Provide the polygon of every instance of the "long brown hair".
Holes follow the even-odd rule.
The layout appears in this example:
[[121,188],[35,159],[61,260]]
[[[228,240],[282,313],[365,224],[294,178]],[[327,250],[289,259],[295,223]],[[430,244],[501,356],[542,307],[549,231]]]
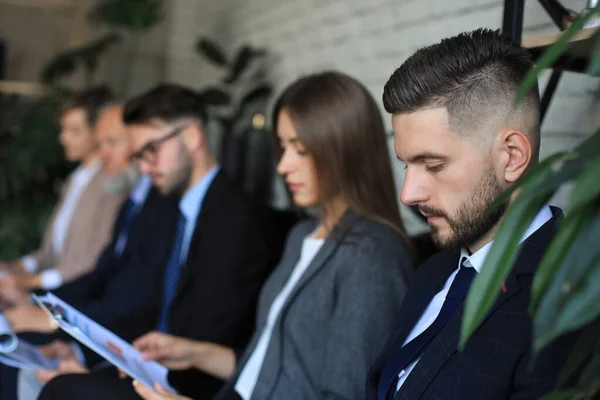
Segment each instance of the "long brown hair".
[[279,142],[276,131],[280,112],[285,109],[289,113],[299,140],[314,160],[319,180],[319,192],[325,197],[340,194],[353,211],[364,218],[381,223],[399,233],[410,244],[400,216],[395,187],[384,127],[381,114],[373,98],[364,86],[354,79],[340,72],[328,71],[300,78],[287,87],[279,97],[274,107],[272,119],[272,133],[279,152]]

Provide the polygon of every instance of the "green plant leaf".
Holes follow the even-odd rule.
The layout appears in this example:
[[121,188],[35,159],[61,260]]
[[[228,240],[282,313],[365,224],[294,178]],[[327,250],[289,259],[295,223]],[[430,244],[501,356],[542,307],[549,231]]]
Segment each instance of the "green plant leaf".
[[600,290],[600,248],[597,243],[597,239],[600,235],[600,213],[596,213],[591,220],[578,236],[558,269],[554,279],[540,302],[539,307],[534,317],[534,349],[535,353],[561,335],[579,328],[592,321],[600,315]]
[[548,394],[541,398],[541,400],[557,400],[572,399],[574,395],[581,393],[579,391],[574,389],[569,389],[571,390],[560,390],[552,392]]
[[205,38],[200,38],[196,45],[196,50],[207,59],[213,63],[218,66],[223,67],[227,66],[228,62],[227,58],[225,54],[222,50],[219,45],[209,39]]
[[243,46],[238,52],[230,72],[228,76],[224,80],[225,83],[230,84],[235,82],[242,74],[247,67],[254,56],[253,50],[248,46]]
[[535,168],[525,173],[522,178],[518,180],[518,182],[507,189],[491,204],[487,211],[488,213],[492,210],[496,209],[499,205],[504,204],[511,196],[517,190],[533,181],[540,181],[540,176],[547,174],[548,169],[558,169],[561,164],[565,162],[566,159],[570,157],[568,153],[564,152],[556,153],[548,157],[544,160]]
[[460,342],[461,350],[468,339],[477,328],[495,301],[502,283],[510,270],[517,255],[519,242],[521,237],[541,207],[548,199],[549,195],[535,190],[538,185],[546,180],[552,173],[552,164],[546,164],[535,177],[525,184],[521,193],[508,209],[498,230],[491,248],[487,256],[482,269],[473,282],[466,300]]
[[599,151],[599,155],[594,159],[586,163],[585,168],[576,181],[572,191],[570,204],[567,209],[566,214],[573,212],[583,205],[598,198],[600,194],[600,186],[598,183],[598,174],[600,170],[600,148]]
[[594,46],[591,55],[591,60],[588,66],[586,73],[592,75],[596,76],[600,76],[600,33],[594,34],[595,40]]
[[537,310],[541,298],[555,277],[556,272],[565,258],[572,244],[575,240],[581,229],[584,223],[589,222],[589,218],[593,213],[595,205],[591,204],[584,209],[579,209],[571,213],[566,214],[566,216],[561,222],[557,233],[544,255],[535,275],[532,287],[532,295],[530,305],[530,313],[534,314]]
[[556,61],[569,45],[569,40],[575,36],[578,32],[592,16],[600,10],[600,5],[599,5],[593,9],[593,10],[578,18],[561,36],[553,45],[548,48],[540,58],[536,61],[536,65],[528,72],[517,94],[515,102],[517,104],[523,100],[529,91],[537,82],[537,78],[539,74],[543,69],[551,67],[554,62]]
[[578,338],[572,349],[568,359],[560,373],[559,380],[557,386],[562,387],[574,377],[582,368],[589,358],[600,341],[600,320],[594,322],[585,328]]
[[599,328],[598,324],[600,320],[597,320],[589,326],[597,329],[595,330],[597,338],[596,342],[591,350],[592,351],[587,354],[591,354],[591,358],[581,373],[578,383],[579,387],[589,387],[595,385],[600,384],[600,337],[598,328]]
[[222,90],[218,88],[209,88],[201,92],[201,93],[206,103],[210,106],[222,106],[230,104],[231,98],[229,94]]
[[248,104],[257,101],[266,101],[273,92],[272,85],[265,83],[259,85],[246,93],[241,99],[239,107],[242,109]]
[[582,141],[575,149],[570,152],[578,157],[591,158],[597,155],[600,148],[600,131],[599,131]]
[[74,48],[59,54],[46,65],[43,70],[41,76],[42,82],[48,84],[56,84],[57,81],[70,75],[74,72],[78,65],[82,65],[91,73],[95,72],[100,56],[110,47],[120,42],[121,36],[115,33],[109,33],[98,38],[80,47]]
[[58,80],[68,76],[75,70],[76,58],[69,52],[65,52],[54,57],[43,69],[41,75],[41,79],[44,84],[49,84],[51,85],[57,82]]
[[117,28],[122,28],[137,31],[150,29],[161,21],[163,17],[161,0],[101,0],[98,4],[93,7],[88,15],[88,19],[95,23],[103,24]]

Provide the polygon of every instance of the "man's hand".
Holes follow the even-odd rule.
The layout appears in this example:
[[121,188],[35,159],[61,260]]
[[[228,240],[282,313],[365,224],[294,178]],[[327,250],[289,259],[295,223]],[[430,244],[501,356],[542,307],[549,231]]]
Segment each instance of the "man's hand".
[[152,332],[145,335],[133,342],[133,346],[141,352],[145,360],[154,360],[162,364],[169,369],[181,370],[194,367],[194,363],[201,343],[186,339],[158,332]]
[[15,282],[16,280],[16,285],[20,288],[24,290],[33,290],[42,288],[41,278],[41,274],[37,273],[31,274],[26,273],[20,274],[16,273],[18,274],[14,274]]
[[75,351],[71,345],[60,340],[56,340],[48,344],[38,347],[39,350],[46,358],[51,359],[67,360],[68,359],[77,359],[77,355]]
[[40,370],[36,371],[36,377],[41,381],[45,383],[57,376],[62,374],[85,373],[90,372],[78,360],[75,352],[71,346],[66,343],[57,340],[47,345],[39,347],[39,349],[47,358],[54,359],[59,359],[59,366],[57,370]]
[[17,333],[26,332],[35,332],[50,333],[56,331],[58,327],[55,323],[54,325],[48,314],[36,305],[27,304],[10,308],[4,311],[4,315],[9,322],[13,331]]
[[170,369],[177,370],[182,370],[190,368],[195,368],[205,372],[223,380],[228,380],[233,374],[235,370],[235,355],[232,349],[215,343],[201,342],[173,336],[157,332],[152,332],[145,335],[133,342],[133,346],[139,350],[144,358],[148,360],[155,360]]
[[0,278],[0,301],[7,306],[13,306],[23,304],[30,304],[28,292],[20,287],[17,275],[10,273]]
[[145,400],[191,400],[190,398],[177,395],[169,392],[156,382],[155,385],[155,392],[143,384],[137,381],[133,381],[133,385],[136,392]]

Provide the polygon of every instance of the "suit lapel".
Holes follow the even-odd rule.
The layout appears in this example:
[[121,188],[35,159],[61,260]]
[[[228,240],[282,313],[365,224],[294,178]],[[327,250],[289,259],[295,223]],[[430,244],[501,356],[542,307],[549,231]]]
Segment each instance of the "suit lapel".
[[[303,288],[323,266],[341,244],[346,240],[353,240],[348,237],[348,233],[359,220],[361,218],[352,211],[347,211],[342,218],[340,223],[334,228],[333,232],[325,241],[291,292],[282,308],[280,315],[284,315],[290,305]],[[296,261],[289,272],[290,276],[300,256],[300,252]]]
[[[405,381],[400,392],[396,395],[395,400],[400,399],[418,399],[423,393],[435,377],[440,369],[444,366],[451,356],[457,352],[463,319],[464,302],[450,320],[432,340],[426,348],[417,364]],[[510,275],[505,282],[506,292],[502,292],[484,319],[484,321],[497,309],[504,303],[520,291],[520,287],[515,277]]]
[[[376,390],[382,371],[396,353],[402,346],[407,337],[410,333],[433,298],[443,287],[446,281],[452,272],[458,266],[458,252],[444,252],[431,259],[421,266],[416,274],[423,274],[424,278],[418,279],[418,283],[411,285],[405,299],[402,304],[399,314],[399,318],[400,325],[387,341],[380,355],[373,365],[368,376],[372,378],[371,386]],[[373,393],[373,399],[377,397],[376,393]],[[434,272],[429,275],[429,271]]]

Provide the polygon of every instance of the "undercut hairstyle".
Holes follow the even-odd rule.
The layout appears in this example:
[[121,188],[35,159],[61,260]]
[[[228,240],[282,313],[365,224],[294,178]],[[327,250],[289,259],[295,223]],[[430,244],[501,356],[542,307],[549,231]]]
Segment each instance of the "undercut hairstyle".
[[78,93],[71,97],[62,107],[60,113],[61,116],[70,111],[77,109],[82,109],[85,113],[88,124],[93,127],[96,123],[101,110],[105,105],[111,101],[113,97],[110,89],[106,86],[97,86]]
[[448,113],[451,132],[466,137],[488,149],[498,129],[502,127],[522,130],[532,142],[534,162],[537,162],[540,138],[540,100],[537,82],[519,104],[515,102],[520,86],[533,64],[533,60],[529,52],[507,34],[487,29],[480,29],[460,34],[419,50],[405,61],[392,75],[384,87],[383,102],[386,111],[392,114],[405,113],[444,107]]
[[124,109],[124,123],[128,125],[137,124],[147,124],[151,123],[155,120],[159,120],[165,123],[170,124],[182,119],[190,118],[196,121],[202,127],[206,122],[207,114],[205,101],[199,93],[185,87],[173,84],[161,84],[145,93],[133,98],[126,103]]
[[379,108],[372,96],[364,86],[354,79],[340,72],[328,71],[302,77],[294,82],[285,89],[275,103],[272,119],[272,134],[277,153],[281,157],[281,149],[277,133],[278,121],[282,111],[286,111],[291,119],[300,141],[309,155],[313,158],[317,172],[319,192],[323,203],[336,195],[342,196],[351,209],[364,218],[379,222],[398,232],[410,247],[410,242],[405,230],[400,216],[393,175],[384,126]]

